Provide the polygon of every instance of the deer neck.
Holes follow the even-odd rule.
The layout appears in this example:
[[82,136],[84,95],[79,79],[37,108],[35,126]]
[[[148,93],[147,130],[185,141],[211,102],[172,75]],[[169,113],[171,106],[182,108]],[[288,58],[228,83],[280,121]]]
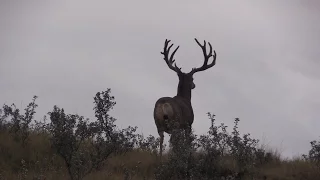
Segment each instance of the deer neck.
[[181,82],[180,81],[178,85],[177,96],[180,97],[181,97],[191,102],[191,92],[192,88],[191,90],[190,85],[185,84]]

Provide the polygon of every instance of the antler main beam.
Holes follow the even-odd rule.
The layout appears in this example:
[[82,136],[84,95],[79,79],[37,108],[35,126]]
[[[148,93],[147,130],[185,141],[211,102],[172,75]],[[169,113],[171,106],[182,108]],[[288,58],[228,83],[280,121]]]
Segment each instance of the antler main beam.
[[[197,39],[195,37],[195,40],[197,43],[201,48],[203,52],[204,58],[204,62],[202,66],[198,68],[193,68],[190,72],[190,74],[193,74],[200,71],[203,71],[214,66],[216,62],[216,52],[214,51],[212,49],[212,46],[210,42],[208,42],[209,46],[210,50],[209,48],[209,52],[207,55],[206,46],[206,42],[204,39],[204,45],[201,45]],[[209,64],[208,65],[208,61],[210,57],[213,57],[213,61]],[[212,51],[215,53],[213,54],[212,55]]]
[[[168,48],[168,45],[171,40],[167,40],[166,38],[165,42],[163,52],[160,53],[164,55],[164,59],[170,69],[178,73],[181,73],[181,68],[177,67],[176,63],[174,63],[175,62],[174,55],[178,49],[179,47],[178,45],[177,47],[170,56],[170,59],[169,57],[170,49],[172,48],[173,44],[171,44]],[[173,62],[174,64],[174,65],[173,67]]]

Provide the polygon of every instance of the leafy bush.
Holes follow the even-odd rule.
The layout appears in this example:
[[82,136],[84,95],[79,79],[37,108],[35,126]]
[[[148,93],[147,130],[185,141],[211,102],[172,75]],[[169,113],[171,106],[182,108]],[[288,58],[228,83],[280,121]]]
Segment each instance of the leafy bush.
[[70,114],[66,115],[63,109],[54,106],[53,111],[49,113],[51,122],[47,127],[50,133],[53,148],[57,150],[57,152],[64,160],[71,178],[72,179],[81,179],[93,170],[97,170],[102,166],[104,161],[111,155],[125,153],[133,149],[136,142],[135,137],[136,127],[130,127],[120,130],[119,131],[114,123],[117,120],[108,114],[115,104],[114,97],[110,95],[110,89],[106,90],[108,91],[98,92],[94,98],[94,108],[96,120],[89,123],[89,119],[86,119],[82,116]]
[[[158,152],[160,142],[160,138],[155,138],[154,136],[150,135],[146,138],[143,137],[145,136],[138,134],[137,135],[137,146],[136,148],[141,151],[148,152],[153,154],[157,154]],[[165,145],[164,148],[165,150]]]
[[191,153],[186,151],[188,148],[184,147],[181,142],[175,142],[176,149],[174,153],[179,156],[171,156],[168,162],[159,167],[156,176],[157,179],[186,179],[190,178],[199,179],[217,179],[229,177],[240,178],[246,176],[253,175],[255,168],[260,157],[259,154],[267,154],[264,150],[258,147],[258,140],[250,137],[250,134],[245,134],[241,137],[238,128],[239,118],[235,118],[235,124],[231,133],[227,133],[227,126],[222,123],[219,126],[215,125],[215,115],[208,113],[209,118],[211,122],[211,127],[210,127],[207,135],[202,135],[198,138],[192,134]]
[[308,155],[303,155],[304,159],[311,161],[317,164],[317,165],[320,169],[320,141],[317,141],[315,140],[310,142],[311,146],[311,150],[310,148]]
[[[3,110],[0,111],[0,116],[1,114],[0,121],[0,128],[2,129],[6,127],[9,127],[10,131],[17,141],[21,141],[23,145],[26,145],[29,135],[30,124],[32,121],[36,112],[35,110],[38,105],[34,102],[37,98],[37,96],[34,96],[32,100],[24,110],[25,110],[25,114],[20,114],[20,110],[13,104],[9,106],[5,104],[3,106]],[[6,119],[10,119],[7,122]]]

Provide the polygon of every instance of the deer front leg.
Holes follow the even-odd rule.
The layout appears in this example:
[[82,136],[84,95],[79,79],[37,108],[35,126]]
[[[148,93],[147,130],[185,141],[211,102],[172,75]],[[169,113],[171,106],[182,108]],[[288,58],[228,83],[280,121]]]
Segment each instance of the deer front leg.
[[191,154],[192,156],[191,147],[192,149],[191,144],[191,133],[192,129],[191,126],[188,126],[185,130],[185,141],[186,139],[185,143],[187,156],[186,160],[187,168],[187,178],[190,179],[190,175],[189,172],[190,174],[191,164]]
[[190,144],[191,142],[191,136],[190,138],[191,134],[191,129],[192,131],[191,126],[188,126],[185,130],[185,137],[187,145],[188,146],[192,145]]
[[164,131],[159,131],[158,133],[160,137],[160,162],[162,159],[162,155],[163,145],[164,135]]

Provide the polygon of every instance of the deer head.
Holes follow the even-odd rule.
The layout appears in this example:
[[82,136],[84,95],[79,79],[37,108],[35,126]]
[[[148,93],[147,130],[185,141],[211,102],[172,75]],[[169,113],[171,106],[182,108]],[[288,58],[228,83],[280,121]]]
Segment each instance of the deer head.
[[[178,96],[184,97],[188,99],[191,99],[191,90],[195,88],[195,85],[193,81],[193,75],[197,72],[203,71],[210,68],[214,66],[216,62],[216,52],[212,50],[212,45],[208,41],[209,47],[209,53],[207,53],[206,46],[206,41],[204,41],[204,45],[201,45],[197,39],[195,38],[196,43],[200,46],[203,52],[204,57],[204,61],[202,66],[198,68],[192,68],[192,69],[189,73],[185,73],[180,70],[182,69],[178,67],[175,62],[174,56],[178,49],[179,49],[179,45],[177,47],[169,57],[170,49],[172,48],[173,44],[172,44],[168,47],[169,44],[171,40],[167,40],[166,38],[165,42],[163,52],[160,53],[164,55],[164,59],[169,68],[175,72],[176,72],[179,78],[178,92],[177,95]],[[213,61],[210,63],[208,63],[210,57],[213,57]]]

